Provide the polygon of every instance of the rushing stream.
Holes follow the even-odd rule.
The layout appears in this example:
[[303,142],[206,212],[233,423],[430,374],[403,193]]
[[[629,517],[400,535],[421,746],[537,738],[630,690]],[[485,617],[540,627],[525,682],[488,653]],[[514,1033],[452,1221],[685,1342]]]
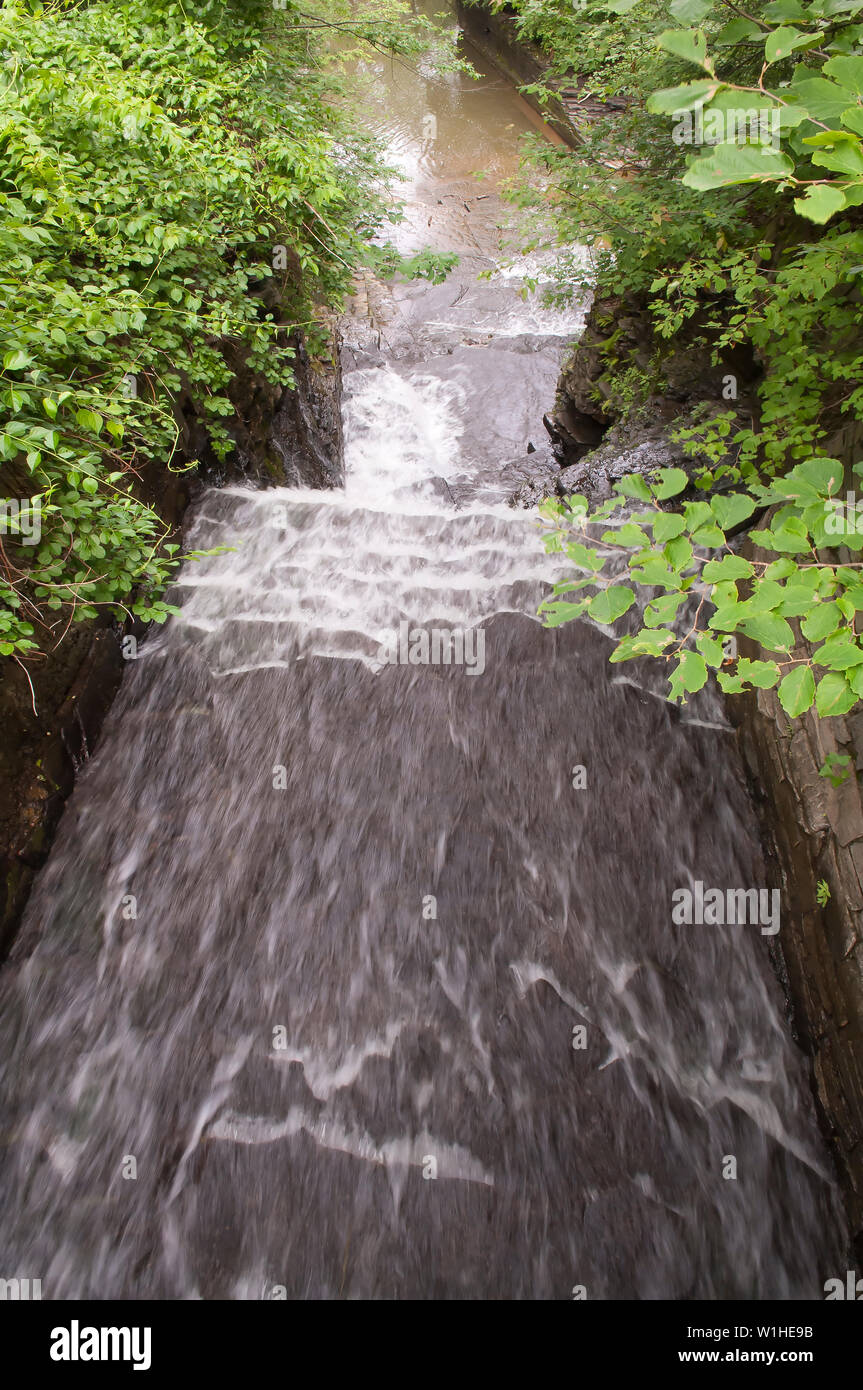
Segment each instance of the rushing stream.
[[[546,632],[534,615],[560,560],[543,555],[534,514],[506,506],[499,466],[541,440],[561,355],[580,316],[549,314],[519,296],[519,271],[502,263],[497,182],[514,168],[518,136],[536,122],[498,75],[440,80],[380,64],[381,125],[409,178],[403,245],[458,249],[463,261],[444,286],[363,284],[345,332],[347,483],[344,491],[209,489],[195,509],[189,544],[230,550],[185,567],[175,593],[183,614],[146,643],[128,672],[95,756],[82,772],[0,985],[0,1244],[5,1274],[42,1279],[43,1298],[363,1298],[560,1298],[717,1298],[820,1298],[824,1278],[845,1268],[841,1214],[800,1055],[758,926],[674,926],[671,892],[697,882],[724,887],[770,887],[734,746],[717,705],[688,720],[608,667],[609,638],[584,624]],[[448,665],[385,661],[388,647],[417,655],[432,629],[454,638]]]

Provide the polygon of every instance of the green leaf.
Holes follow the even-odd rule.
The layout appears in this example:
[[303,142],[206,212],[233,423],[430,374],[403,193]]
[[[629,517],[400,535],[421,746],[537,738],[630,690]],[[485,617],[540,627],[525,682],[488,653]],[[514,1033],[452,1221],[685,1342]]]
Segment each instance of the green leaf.
[[718,560],[710,560],[703,567],[702,576],[705,580],[710,582],[731,581],[751,577],[754,573],[754,569],[751,563],[743,557],[733,554],[725,556]]
[[557,627],[578,617],[586,610],[588,601],[584,600],[578,603],[572,603],[560,601],[548,601],[541,606],[540,611],[544,619],[544,625],[549,628]]
[[669,9],[671,14],[674,19],[685,25],[699,25],[713,7],[714,0],[672,0]]
[[776,582],[763,579],[756,582],[752,597],[747,604],[748,612],[764,612],[778,609],[783,601],[785,590]]
[[78,423],[84,428],[99,434],[103,428],[104,422],[103,417],[97,413],[88,409],[82,409],[75,412],[75,417]]
[[710,506],[723,530],[727,532],[740,522],[750,517],[755,510],[756,504],[751,496],[741,493],[732,493],[728,494],[717,494],[710,500]]
[[790,55],[794,50],[820,40],[820,35],[802,32],[793,26],[784,26],[775,30],[767,36],[765,43],[765,59],[768,65],[779,61]]
[[835,789],[844,783],[852,771],[853,763],[850,755],[842,755],[832,751],[827,756],[824,763],[819,769],[819,776],[829,779]]
[[855,93],[859,97],[863,97],[863,58],[854,56],[838,56],[832,58],[824,64],[823,70],[829,78],[833,78],[844,87]]
[[763,15],[766,20],[782,24],[788,21],[801,20],[806,20],[808,16],[799,0],[771,0],[763,9]]
[[773,688],[780,679],[780,671],[776,662],[753,661],[746,658],[740,658],[737,667],[737,673],[742,679],[759,688],[766,689]]
[[740,677],[723,671],[717,672],[717,680],[724,693],[731,694],[736,694],[741,693],[744,689],[744,683]]
[[649,538],[642,528],[634,523],[628,522],[619,527],[610,529],[602,534],[601,538],[603,542],[614,544],[633,549],[642,548],[650,544]]
[[764,529],[756,532],[757,543],[764,548],[786,553],[801,554],[811,549],[806,528],[800,517],[787,517],[776,529]]
[[850,603],[855,611],[863,610],[863,584],[857,582],[850,585],[842,596],[844,600]]
[[678,590],[682,587],[682,580],[679,574],[668,566],[664,556],[656,554],[648,555],[636,566],[631,564],[630,577],[637,582],[646,585],[664,587],[669,589]]
[[[569,593],[580,590],[588,586],[595,586],[596,581],[593,575],[591,575],[576,581],[561,581],[555,584],[552,591],[555,596],[559,596],[565,593]],[[169,546],[165,545],[164,549],[167,553],[172,554],[179,548],[176,546]]]
[[605,562],[602,554],[597,550],[588,548],[578,542],[571,542],[566,545],[566,554],[577,568],[597,573],[602,570]]
[[720,32],[714,41],[717,46],[727,46],[750,40],[760,40],[763,36],[764,31],[757,24],[750,20],[741,17],[731,20]]
[[725,534],[718,526],[711,524],[699,526],[692,534],[692,543],[697,546],[708,548],[719,548],[725,544]]
[[669,593],[652,599],[645,609],[644,616],[646,621],[652,624],[658,624],[672,622],[675,618],[678,610],[685,599],[686,595],[682,593]]
[[682,655],[670,679],[669,686],[669,700],[686,703],[685,694],[696,692],[705,685],[708,675],[707,665],[703,657],[694,651],[686,651]]
[[628,474],[614,484],[614,491],[624,496],[648,502],[651,500],[651,495],[643,478],[637,474]]
[[811,587],[802,583],[785,585],[782,601],[777,610],[785,617],[798,617],[812,613],[814,597]]
[[675,640],[674,634],[666,628],[660,629],[644,629],[637,634],[624,637],[608,659],[614,664],[644,656],[659,657],[667,645]]
[[796,718],[810,708],[815,698],[815,681],[810,667],[802,664],[789,672],[781,681],[778,690],[778,696],[783,709],[789,717]]
[[858,702],[858,697],[843,675],[837,672],[830,671],[819,681],[816,694],[816,706],[818,714],[822,717],[837,716],[847,713]]
[[801,631],[806,638],[811,641],[820,641],[836,631],[842,623],[842,613],[835,602],[816,604],[808,616],[801,623]]
[[547,509],[552,518],[556,515],[565,515],[567,520],[574,524],[580,521],[588,513],[589,509],[586,497],[579,494],[571,494],[567,499],[565,507],[562,502],[547,501],[543,506],[542,511]]
[[708,666],[715,669],[721,666],[725,659],[724,644],[718,639],[705,632],[699,632],[696,636],[696,645],[699,652],[704,658]]
[[826,498],[835,493],[842,483],[844,471],[842,465],[836,459],[819,457],[809,459],[791,469],[783,481],[783,486],[791,486],[794,490],[785,493],[786,496],[805,496],[807,492],[819,497]]
[[649,97],[646,104],[649,111],[655,114],[676,114],[709,102],[723,87],[715,81],[701,80],[657,91]]
[[685,471],[677,467],[660,469],[657,475],[659,481],[651,481],[650,488],[657,500],[665,500],[677,495],[685,489],[689,480]]
[[675,513],[658,512],[653,520],[653,534],[656,542],[663,543],[681,535],[685,528],[684,518]]
[[859,138],[849,133],[829,131],[821,132],[818,136],[805,139],[804,143],[815,146],[811,155],[812,162],[818,166],[840,174],[846,174],[858,181],[863,173],[863,151]]
[[726,144],[715,146],[710,154],[693,160],[683,177],[682,182],[689,187],[702,191],[730,185],[786,177],[794,172],[794,165],[786,155],[765,146]]
[[714,520],[714,515],[708,503],[700,501],[685,504],[684,513],[686,524],[690,531],[694,531],[703,524],[712,524]]
[[774,613],[766,612],[747,617],[740,625],[745,634],[751,637],[767,650],[785,653],[790,652],[794,644],[794,635],[788,621]]
[[863,106],[857,105],[849,108],[841,113],[840,119],[842,124],[854,132],[859,135],[863,135]]
[[797,564],[789,558],[784,557],[771,562],[766,568],[764,572],[764,578],[775,581],[797,574],[798,570]]
[[814,651],[812,659],[816,664],[838,670],[845,670],[851,667],[863,664],[863,651],[847,628],[834,637],[830,638]]
[[693,555],[692,545],[686,537],[680,536],[668,542],[664,548],[664,553],[673,569],[680,571],[684,570],[691,562]]
[[793,88],[794,95],[806,109],[811,117],[820,121],[830,123],[841,119],[842,112],[854,104],[854,96],[850,89],[818,76],[804,78],[795,78]]
[[605,625],[610,625],[618,618],[628,611],[635,601],[634,592],[629,587],[612,585],[591,598],[589,605],[589,614],[592,619]]
[[3,360],[3,366],[4,370],[20,370],[25,368],[32,363],[33,359],[30,355],[21,349],[14,349],[5,353]]
[[659,46],[674,55],[701,67],[711,69],[711,65],[707,62],[707,38],[702,30],[665,30],[658,38]]

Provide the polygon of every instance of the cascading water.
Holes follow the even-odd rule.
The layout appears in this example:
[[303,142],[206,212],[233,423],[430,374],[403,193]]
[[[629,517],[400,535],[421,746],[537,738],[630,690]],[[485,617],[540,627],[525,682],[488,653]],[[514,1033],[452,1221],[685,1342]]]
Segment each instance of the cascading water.
[[[844,1268],[842,1220],[806,1081],[759,927],[674,926],[671,893],[692,885],[767,886],[744,784],[717,706],[690,723],[636,686],[614,683],[607,637],[582,624],[549,633],[534,618],[561,559],[543,555],[533,514],[507,508],[494,471],[541,427],[565,337],[521,303],[513,276],[476,286],[477,265],[494,265],[496,199],[440,168],[413,186],[415,225],[441,218],[466,258],[446,287],[404,288],[348,352],[345,491],[210,489],[197,507],[189,544],[230,549],[184,568],[175,594],[183,610],[132,664],[95,756],[82,774],[0,984],[4,1113],[0,1151],[0,1239],[6,1271],[42,1278],[43,1298],[356,1297],[569,1298],[577,1285],[591,1298],[816,1298],[827,1275]],[[382,659],[394,633],[437,630],[483,635],[483,661],[417,664]],[[525,124],[514,97],[496,89],[514,130]]]

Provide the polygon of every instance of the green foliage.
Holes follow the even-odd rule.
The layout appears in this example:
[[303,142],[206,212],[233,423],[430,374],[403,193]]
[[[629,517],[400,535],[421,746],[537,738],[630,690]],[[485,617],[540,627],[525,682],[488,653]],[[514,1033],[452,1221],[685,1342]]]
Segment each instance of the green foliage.
[[0,408],[0,491],[8,498],[36,498],[42,522],[38,545],[8,527],[0,537],[0,654],[32,651],[36,627],[59,638],[70,622],[108,611],[162,622],[170,609],[158,598],[178,558],[160,518],[144,500],[148,470],[181,467],[179,405],[203,426],[211,453],[224,458],[232,449],[236,409],[229,390],[239,365],[276,384],[291,385],[295,334],[301,330],[313,353],[323,342],[320,305],[338,305],[386,216],[378,185],[381,167],[375,146],[354,134],[351,112],[332,99],[340,78],[317,37],[334,21],[351,41],[364,37],[386,52],[418,44],[415,27],[406,27],[396,3],[364,6],[361,22],[338,0],[327,8],[194,0],[123,0],[46,4],[7,0],[0,9]]
[[[640,373],[640,396],[664,389],[663,362],[670,348],[703,349],[715,368],[750,354],[762,371],[749,412],[722,401],[705,402],[675,434],[691,461],[687,469],[622,480],[614,500],[591,510],[584,498],[546,505],[547,545],[566,552],[583,576],[566,584],[542,608],[550,625],[585,615],[609,625],[602,594],[626,589],[632,609],[611,661],[650,656],[667,664],[670,699],[684,700],[712,675],[726,692],[773,687],[790,717],[814,707],[821,716],[845,713],[863,696],[863,646],[858,635],[863,539],[854,526],[833,525],[845,483],[841,464],[829,457],[837,429],[863,420],[863,353],[859,333],[863,257],[863,0],[773,0],[740,6],[725,0],[639,0],[631,5],[593,3],[574,11],[561,0],[514,0],[522,31],[553,50],[552,72],[594,97],[625,96],[627,109],[582,125],[578,152],[533,146],[532,167],[554,183],[558,239],[592,246],[593,264],[579,276],[572,257],[562,255],[555,297],[563,300],[592,278],[600,297],[626,296],[645,308],[656,342],[649,366],[620,355],[616,328],[599,347],[607,406],[619,417],[632,413],[631,373]],[[737,654],[737,637],[762,647],[763,660]],[[749,531],[762,559],[738,553]],[[515,196],[530,201],[530,183]]]
[[380,277],[389,278],[400,274],[409,279],[424,279],[434,284],[443,283],[460,258],[454,252],[438,252],[426,248],[412,256],[403,256],[388,242],[383,246],[369,246],[366,258],[367,263]]
[[[754,47],[761,67],[757,82],[745,83],[717,73],[703,30],[666,30],[659,38],[660,46],[716,79],[707,91],[703,80],[653,94],[647,105],[653,111],[680,110],[682,93],[695,87],[704,122],[716,115],[715,129],[722,133],[712,152],[691,159],[682,182],[699,191],[750,182],[771,182],[803,194],[793,200],[796,212],[816,223],[823,224],[843,209],[858,206],[863,199],[863,56],[857,53],[860,25],[850,22],[863,11],[863,0],[849,0],[838,8],[834,0],[812,0],[808,7],[786,5],[807,27],[806,31],[782,22],[774,4],[769,20],[759,21],[737,41]],[[760,117],[743,143],[729,132],[728,115],[734,111],[752,111]],[[787,77],[791,54],[814,53],[819,65],[796,63]],[[768,144],[774,134],[782,137],[786,150],[778,149],[778,139]]]
[[[650,478],[630,474],[614,486],[617,495],[590,512],[583,497],[543,505],[548,551],[564,551],[585,578],[564,582],[542,606],[549,627],[585,614],[603,624],[612,623],[635,604],[637,587],[662,591],[645,606],[641,630],[623,637],[610,657],[615,663],[648,655],[671,663],[669,699],[685,702],[688,694],[702,688],[712,670],[724,692],[776,687],[785,712],[795,718],[814,704],[821,715],[846,713],[863,694],[863,651],[855,631],[856,612],[863,607],[861,563],[831,564],[820,553],[834,541],[827,527],[833,514],[829,502],[842,481],[842,467],[832,460],[812,459],[796,466],[783,479],[742,491],[717,491],[708,499],[692,499],[671,512],[661,505],[688,491],[688,477],[681,468],[662,469]],[[773,508],[770,526],[757,532],[759,547],[776,558],[752,560],[736,553],[727,533],[751,518],[758,508]],[[728,653],[728,637],[746,636],[761,645],[769,659],[756,661]],[[811,656],[794,654],[798,643],[790,621],[802,620],[802,633],[814,644]],[[556,596],[576,590],[595,590],[576,602]],[[857,550],[863,550],[863,536],[855,539]],[[629,584],[619,583],[625,567]]]
[[837,788],[845,782],[853,771],[853,761],[850,755],[841,755],[832,751],[827,756],[823,765],[819,770],[819,775],[829,779],[834,788]]

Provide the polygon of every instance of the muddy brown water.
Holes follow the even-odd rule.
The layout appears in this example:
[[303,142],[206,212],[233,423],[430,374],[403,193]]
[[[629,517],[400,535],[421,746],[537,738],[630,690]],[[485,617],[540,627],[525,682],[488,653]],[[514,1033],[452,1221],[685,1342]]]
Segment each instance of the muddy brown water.
[[[561,355],[583,311],[549,314],[518,293],[534,262],[506,263],[497,185],[515,169],[518,137],[536,122],[498,74],[440,80],[384,62],[375,74],[379,125],[409,177],[402,244],[460,250],[462,263],[444,286],[361,284],[345,331],[347,479],[345,491],[211,489],[197,506],[190,544],[233,549],[184,569],[176,594],[183,611],[131,664],[96,754],[82,773],[0,983],[0,1246],[3,1276],[41,1278],[44,1298],[419,1298],[611,1298],[815,1298],[844,1263],[844,1225],[809,1088],[759,926],[674,926],[670,895],[681,886],[770,887],[732,737],[710,697],[680,714],[608,665],[609,636],[583,624],[546,632],[534,615],[561,562],[543,554],[533,514],[508,508],[495,481],[502,462],[540,441]],[[471,664],[388,664],[381,655],[401,624],[422,655],[416,632],[483,633]]]

